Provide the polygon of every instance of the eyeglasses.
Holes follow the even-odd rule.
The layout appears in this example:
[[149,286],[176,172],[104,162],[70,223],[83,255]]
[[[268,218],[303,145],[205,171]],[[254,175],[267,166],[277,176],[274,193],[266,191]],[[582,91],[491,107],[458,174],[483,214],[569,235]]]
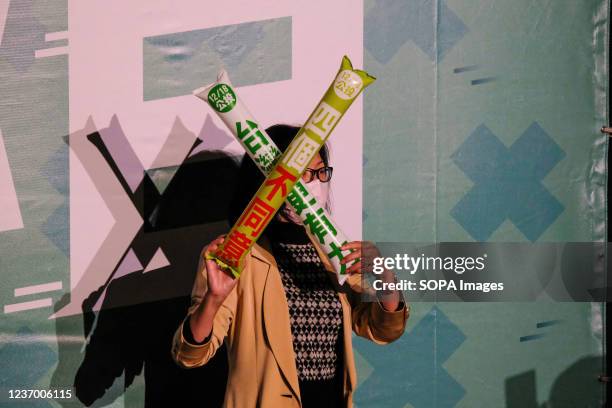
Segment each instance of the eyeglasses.
[[333,171],[333,167],[327,166],[317,169],[307,168],[304,173],[302,177],[305,183],[309,183],[314,180],[315,176],[320,181],[324,183],[331,181]]

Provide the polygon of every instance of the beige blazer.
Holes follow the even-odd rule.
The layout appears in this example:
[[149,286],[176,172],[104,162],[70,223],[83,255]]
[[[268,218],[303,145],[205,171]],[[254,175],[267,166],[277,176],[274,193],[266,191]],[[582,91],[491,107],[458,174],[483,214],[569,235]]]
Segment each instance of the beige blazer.
[[[174,334],[171,353],[175,362],[185,368],[197,367],[207,363],[225,339],[228,351],[229,373],[225,396],[224,406],[228,408],[275,407],[301,407],[299,384],[292,339],[287,301],[276,261],[272,256],[269,243],[264,236],[259,241],[261,245],[256,244],[247,256],[244,270],[236,286],[221,306],[214,319],[212,333],[209,341],[202,345],[194,345],[187,342],[182,335],[183,325],[197,308],[206,290],[206,271],[201,260],[192,292],[192,302],[187,315]],[[396,340],[403,334],[410,309],[406,304],[398,311],[387,311],[377,302],[361,302],[359,294],[362,290],[360,273],[353,275],[340,287],[331,263],[314,239],[309,235],[338,291],[343,310],[344,344],[344,407],[352,407],[352,396],[357,383],[351,336],[351,331],[378,344],[385,344]]]

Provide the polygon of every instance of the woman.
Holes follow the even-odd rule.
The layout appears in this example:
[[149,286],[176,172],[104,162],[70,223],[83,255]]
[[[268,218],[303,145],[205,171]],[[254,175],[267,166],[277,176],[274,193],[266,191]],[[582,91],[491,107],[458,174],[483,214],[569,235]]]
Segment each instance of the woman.
[[[351,340],[351,329],[358,335],[380,344],[386,344],[400,337],[404,331],[409,312],[399,292],[388,293],[382,301],[362,302],[361,262],[348,267],[349,279],[340,287],[330,261],[290,207],[283,205],[260,239],[247,256],[244,269],[239,279],[220,269],[216,263],[204,258],[205,252],[214,252],[223,241],[225,236],[218,237],[203,249],[198,272],[192,293],[192,304],[186,317],[175,333],[171,355],[179,365],[188,368],[206,364],[225,339],[227,346],[230,371],[226,391],[224,407],[270,407],[352,407],[352,395],[357,382]],[[230,210],[230,223],[235,222],[264,179],[249,157],[245,155],[241,163],[237,189]],[[325,145],[310,164],[302,179],[321,203],[327,203],[332,169],[328,162],[328,151]],[[276,125],[266,131],[283,152],[300,128],[292,126]],[[363,242],[354,241],[344,245],[341,249],[355,249],[342,262],[347,263],[362,256]],[[381,277],[384,281],[394,281],[393,272],[386,271]]]

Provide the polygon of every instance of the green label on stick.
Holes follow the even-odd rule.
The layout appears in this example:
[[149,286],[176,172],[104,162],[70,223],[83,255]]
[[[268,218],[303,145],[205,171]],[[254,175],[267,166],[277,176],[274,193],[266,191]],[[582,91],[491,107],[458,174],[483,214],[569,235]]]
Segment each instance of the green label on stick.
[[208,100],[210,104],[213,108],[219,112],[224,113],[228,112],[232,110],[236,103],[236,97],[231,87],[225,84],[218,84],[212,88],[208,94]]

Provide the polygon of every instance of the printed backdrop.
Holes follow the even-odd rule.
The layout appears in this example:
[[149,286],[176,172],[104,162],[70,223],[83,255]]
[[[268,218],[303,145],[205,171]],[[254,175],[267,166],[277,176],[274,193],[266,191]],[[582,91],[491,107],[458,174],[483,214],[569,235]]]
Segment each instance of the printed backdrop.
[[[334,179],[332,183],[332,216],[351,239],[414,242],[585,242],[606,240],[607,139],[598,130],[607,123],[609,2],[605,0],[392,0],[283,2],[271,0],[214,2],[210,1],[112,1],[2,0],[0,4],[0,295],[0,405],[7,405],[9,389],[73,389],[78,399],[39,400],[36,406],[136,407],[164,400],[166,388],[197,396],[212,370],[227,369],[220,358],[209,369],[179,370],[169,359],[169,339],[186,311],[200,248],[228,228],[223,217],[235,180],[236,162],[244,152],[207,105],[190,92],[214,80],[219,69],[225,67],[250,111],[265,127],[277,123],[302,124],[336,74],[343,54],[378,78],[353,105],[330,139]],[[556,303],[544,296],[534,303],[413,303],[407,331],[400,340],[384,348],[355,337],[359,382],[354,404],[360,407],[485,407],[594,406],[602,399],[602,303]]]

